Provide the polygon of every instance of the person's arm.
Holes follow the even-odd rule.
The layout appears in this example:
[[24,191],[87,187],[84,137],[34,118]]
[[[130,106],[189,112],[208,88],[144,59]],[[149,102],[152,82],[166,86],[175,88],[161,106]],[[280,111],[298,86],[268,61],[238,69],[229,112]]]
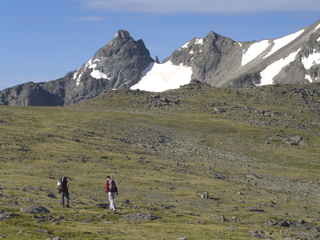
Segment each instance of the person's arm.
[[105,190],[107,194],[109,190],[109,181],[106,181]]
[[114,183],[116,188],[116,193],[118,196],[118,189],[116,183],[115,185],[115,181]]

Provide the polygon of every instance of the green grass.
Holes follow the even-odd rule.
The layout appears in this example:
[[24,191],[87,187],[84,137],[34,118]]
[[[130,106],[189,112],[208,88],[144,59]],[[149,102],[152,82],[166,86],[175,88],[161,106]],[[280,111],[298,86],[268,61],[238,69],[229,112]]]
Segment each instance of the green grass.
[[[319,95],[314,94],[308,105],[294,94],[280,94],[284,87],[288,93],[297,86],[284,86],[237,90],[219,89],[204,86],[200,91],[184,89],[162,93],[170,100],[180,100],[180,104],[167,107],[157,107],[148,101],[149,93],[139,92],[115,91],[107,92],[97,98],[66,107],[0,107],[0,211],[12,213],[10,220],[3,218],[0,224],[0,235],[10,239],[46,239],[52,236],[60,236],[69,239],[177,239],[181,236],[191,239],[253,239],[251,232],[257,229],[269,234],[274,239],[283,239],[282,230],[297,236],[299,232],[307,229],[291,230],[266,224],[270,220],[288,219],[294,223],[304,218],[310,226],[318,225],[319,192],[318,188],[320,142],[319,131],[319,112],[313,108],[319,100]],[[104,187],[106,175],[112,175],[117,182],[120,192],[116,200],[120,213],[115,215],[96,207],[96,203],[107,203]],[[58,179],[65,174],[70,177],[71,209],[61,208],[56,186]],[[160,217],[154,221],[128,222],[120,220],[123,216],[137,212],[151,213]],[[30,204],[38,204],[51,210],[49,214],[23,214],[19,212],[21,207]],[[279,135],[283,137],[300,135],[306,143],[290,146],[282,142]],[[226,113],[215,113],[212,104],[226,108]],[[319,92],[319,86],[315,84],[302,86]],[[260,110],[271,111],[277,115],[271,116],[261,115]],[[221,222],[221,215],[229,220],[235,217],[239,222]],[[200,193],[208,192],[212,199],[200,199]],[[45,197],[49,191],[57,195],[56,199]],[[62,218],[57,226],[55,218]],[[16,201],[20,206],[12,205]]]

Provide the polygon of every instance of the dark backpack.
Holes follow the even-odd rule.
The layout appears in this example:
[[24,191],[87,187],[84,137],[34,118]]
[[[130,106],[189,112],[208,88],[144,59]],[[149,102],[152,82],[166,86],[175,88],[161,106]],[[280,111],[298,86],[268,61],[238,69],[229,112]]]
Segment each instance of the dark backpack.
[[115,183],[114,180],[110,180],[112,181],[109,181],[109,192],[117,192],[117,188]]
[[59,192],[63,191],[67,191],[67,180],[66,182],[63,176],[58,183],[57,187]]

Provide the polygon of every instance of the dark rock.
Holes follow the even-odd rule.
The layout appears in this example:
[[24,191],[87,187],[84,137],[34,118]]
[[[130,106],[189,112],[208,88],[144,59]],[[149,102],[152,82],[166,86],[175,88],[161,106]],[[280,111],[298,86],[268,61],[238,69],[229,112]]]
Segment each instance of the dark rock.
[[290,227],[291,224],[292,223],[286,220],[285,220],[279,223],[280,228],[281,227],[286,227],[286,228]]
[[46,196],[50,198],[55,198],[56,200],[57,196],[56,198],[55,194],[51,193],[46,194]]
[[96,204],[96,207],[99,208],[103,208],[108,209],[109,208],[109,204],[102,203],[100,204]]

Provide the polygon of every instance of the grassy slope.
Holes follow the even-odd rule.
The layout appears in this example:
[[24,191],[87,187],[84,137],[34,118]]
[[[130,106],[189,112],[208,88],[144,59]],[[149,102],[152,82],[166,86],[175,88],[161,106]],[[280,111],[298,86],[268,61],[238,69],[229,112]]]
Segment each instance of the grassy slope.
[[[73,239],[177,239],[180,235],[190,239],[253,239],[251,232],[257,228],[276,240],[291,234],[298,234],[296,230],[265,224],[271,220],[288,220],[296,222],[304,218],[310,227],[318,224],[319,191],[317,182],[319,174],[319,121],[320,85],[290,86],[271,86],[255,89],[233,90],[212,88],[204,85],[188,85],[179,90],[162,93],[172,104],[167,105],[153,94],[142,92],[115,91],[107,92],[98,98],[65,107],[0,107],[0,114],[0,208],[5,212],[16,213],[10,219],[2,219],[0,235],[10,239],[45,239],[52,235]],[[104,191],[105,176],[111,174],[118,183],[120,192],[116,200],[120,214],[114,215],[94,206],[107,201]],[[62,174],[70,176],[71,209],[61,209],[59,199],[47,198],[46,193],[53,192],[59,197],[54,186]],[[39,221],[39,216],[19,213],[19,209],[26,204],[38,204],[50,209],[51,214],[40,214],[45,220]],[[153,221],[132,222],[120,221],[123,216],[135,212],[153,213],[161,218]],[[282,138],[298,135],[303,138],[297,146],[283,143]],[[211,199],[201,199],[200,194],[207,191]],[[229,220],[235,217],[238,221],[221,221],[222,216]],[[49,230],[50,234],[40,233],[37,229]],[[63,218],[58,226],[53,219]],[[226,109],[222,114],[217,111],[218,107]],[[20,206],[11,205],[16,200]],[[26,185],[30,186],[22,191]]]

